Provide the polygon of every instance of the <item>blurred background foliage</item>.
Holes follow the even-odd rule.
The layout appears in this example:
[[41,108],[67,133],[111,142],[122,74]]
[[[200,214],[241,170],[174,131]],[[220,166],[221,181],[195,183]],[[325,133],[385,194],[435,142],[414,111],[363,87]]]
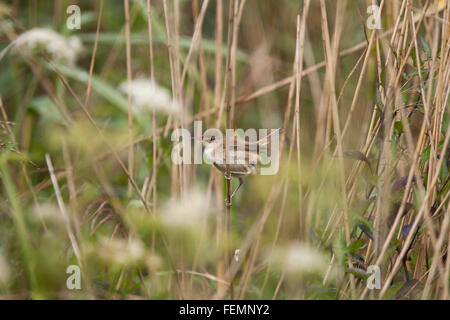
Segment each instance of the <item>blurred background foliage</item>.
[[[235,58],[234,128],[284,128],[283,152],[278,175],[250,177],[234,199],[229,228],[225,226],[223,174],[207,165],[193,165],[178,169],[171,163],[172,142],[169,135],[178,125],[192,131],[192,120],[203,120],[203,128],[226,125],[218,109],[223,95],[228,29],[228,1],[208,1],[201,30],[201,50],[196,47],[188,65],[184,63],[189,55],[196,23],[205,0],[151,1],[152,61],[149,56],[147,0],[129,0],[130,37],[126,33],[124,1],[60,1],[14,0],[0,2],[0,83],[1,111],[0,296],[4,298],[177,299],[181,298],[320,299],[378,298],[379,290],[364,294],[367,266],[376,262],[380,248],[375,243],[383,240],[392,226],[395,235],[382,259],[383,287],[389,274],[393,276],[383,298],[420,298],[429,276],[428,298],[448,297],[449,264],[446,259],[448,236],[448,148],[447,138],[448,116],[448,90],[441,85],[449,75],[448,52],[444,59],[434,32],[445,38],[442,20],[449,15],[444,1],[430,1],[440,6],[435,19],[429,16],[417,31],[418,52],[404,50],[415,36],[409,28],[401,52],[388,42],[391,32],[369,48],[367,62],[361,62],[373,31],[365,28],[369,0],[324,1],[331,41],[335,30],[341,26],[335,70],[325,63],[321,1],[310,1],[304,34],[302,86],[298,96],[300,128],[295,127],[295,90],[290,93],[297,45],[297,14],[303,14],[304,0],[236,1],[242,8]],[[131,135],[128,96],[119,88],[130,72],[133,79],[149,78],[152,71],[157,84],[176,98],[167,25],[177,30],[181,72],[186,68],[186,77],[181,87],[182,120],[159,111],[153,121],[152,111],[133,107]],[[8,47],[17,37],[34,28],[51,29],[67,39],[75,35],[83,44],[75,64],[52,60],[45,48],[28,53]],[[440,130],[433,130],[420,147],[419,174],[407,182],[425,111],[420,83],[430,95],[438,113],[433,120]],[[431,240],[422,218],[399,271],[391,272],[424,202],[437,235],[447,232],[439,246]],[[327,87],[327,70],[333,74],[341,130],[351,112],[351,120],[342,142],[344,162],[338,160],[330,96]],[[390,54],[399,60],[406,59],[391,107],[384,105],[393,70],[386,57]],[[380,34],[393,28],[404,1],[386,1]],[[81,266],[82,290],[67,290],[68,265]],[[74,4],[81,8],[81,30],[68,30],[66,7]],[[134,145],[132,178],[140,194],[131,185],[124,168],[129,168],[130,135]],[[222,48],[217,48],[217,13],[222,14]],[[400,224],[392,225],[402,201],[405,207]],[[386,177],[379,168],[388,160],[391,169]],[[401,108],[413,105],[416,111],[406,116]],[[421,9],[424,1],[408,1],[408,5]],[[221,76],[217,83],[217,57],[221,57]],[[433,170],[441,172],[430,190]],[[387,159],[383,147],[388,139],[390,143]],[[392,124],[389,140],[383,130]],[[127,67],[127,39],[131,50]],[[344,16],[335,20],[342,5]],[[345,177],[345,194],[342,189],[342,173]],[[96,59],[90,76],[93,53]],[[425,188],[416,185],[418,176]],[[431,62],[440,64],[441,68],[431,67]],[[393,117],[387,110],[397,110]],[[442,257],[438,265],[435,255]]]

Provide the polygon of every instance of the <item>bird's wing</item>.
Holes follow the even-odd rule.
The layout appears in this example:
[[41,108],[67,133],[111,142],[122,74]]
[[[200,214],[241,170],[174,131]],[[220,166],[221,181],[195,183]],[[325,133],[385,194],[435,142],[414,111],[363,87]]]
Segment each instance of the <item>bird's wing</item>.
[[255,142],[250,142],[243,139],[237,138],[239,137],[234,137],[233,142],[229,145],[227,145],[224,140],[223,147],[224,151],[225,150],[227,146],[229,150],[243,150],[247,151],[256,152],[262,147],[268,146],[267,147],[269,148],[271,141],[270,137],[278,132],[278,133],[282,133],[283,128],[280,128],[276,129],[271,129],[271,132],[267,135],[259,140]]
[[230,151],[229,155],[230,159],[230,163],[237,164],[257,164],[260,159],[259,158],[258,154],[259,153],[242,150],[233,151],[235,150],[231,151]]

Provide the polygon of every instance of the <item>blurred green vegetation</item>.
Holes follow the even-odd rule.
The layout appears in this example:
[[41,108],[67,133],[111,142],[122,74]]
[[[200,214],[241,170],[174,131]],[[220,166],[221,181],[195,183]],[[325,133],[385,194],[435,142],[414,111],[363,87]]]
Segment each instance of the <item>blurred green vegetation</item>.
[[[392,223],[380,227],[374,216],[379,207],[380,187],[384,178],[380,173],[383,136],[369,131],[372,118],[384,125],[391,116],[381,97],[380,88],[388,88],[387,69],[378,75],[377,55],[381,54],[384,63],[389,47],[386,41],[379,53],[373,46],[344,144],[343,170],[336,154],[337,146],[332,128],[328,133],[326,148],[317,151],[318,109],[327,69],[321,66],[303,78],[300,94],[300,151],[295,141],[294,100],[289,101],[289,83],[247,102],[240,101],[260,89],[291,76],[295,59],[297,14],[302,13],[303,1],[247,1],[241,18],[235,68],[236,76],[234,122],[236,128],[285,128],[286,137],[278,175],[250,177],[234,199],[229,229],[225,228],[223,175],[208,165],[188,166],[179,172],[171,162],[171,131],[179,124],[170,116],[158,113],[153,127],[152,114],[132,107],[133,128],[129,130],[128,97],[118,87],[127,80],[126,34],[123,0],[104,1],[92,76],[90,71],[101,1],[76,0],[81,10],[81,31],[66,28],[67,8],[73,1],[5,1],[0,3],[0,52],[6,52],[0,62],[0,95],[2,107],[0,169],[1,173],[0,212],[0,298],[112,299],[126,298],[161,299],[232,297],[225,266],[235,263],[233,298],[258,299],[348,299],[361,297],[368,274],[364,271],[376,258],[375,239],[391,226],[403,197],[408,173],[413,157],[405,136],[410,134],[415,147],[424,115],[418,68],[432,97],[440,94],[447,103],[436,118],[441,128],[421,146],[419,173],[426,191],[430,189],[430,165],[440,173],[426,210],[438,212],[429,215],[437,231],[445,232],[444,216],[448,214],[448,149],[443,151],[448,124],[448,91],[427,86],[436,84],[441,69],[430,75],[432,27],[420,28],[419,53],[414,51],[402,75],[399,87],[414,90],[401,92],[394,103],[418,104],[414,116],[393,121],[390,159],[392,187],[382,215]],[[182,125],[192,132],[192,117],[202,120],[204,128],[215,126],[218,112],[204,113],[216,107],[216,19],[217,1],[210,1],[203,21],[201,51],[195,50],[182,85],[182,102],[188,121]],[[18,35],[36,27],[52,29],[67,39],[76,35],[84,45],[75,65],[50,60],[43,52],[15,53],[7,47]],[[134,79],[150,76],[147,1],[130,0],[131,34],[131,72]],[[425,275],[435,252],[425,236],[428,231],[422,219],[414,242],[384,298],[391,298],[408,282]],[[163,1],[152,0],[153,70],[157,84],[172,91],[173,82]],[[362,68],[358,61],[363,49],[339,57],[334,74],[342,128],[349,112]],[[414,180],[405,211],[383,260],[382,272],[388,272],[403,246],[414,219],[425,201]],[[371,32],[364,29],[367,1],[347,1],[340,47],[342,51],[369,40]],[[312,1],[307,20],[306,42],[313,57],[304,58],[304,70],[324,60],[320,1]],[[179,48],[182,72],[191,45],[196,18],[204,1],[179,1]],[[80,265],[82,272],[82,290],[67,290],[68,265]],[[134,145],[134,180],[144,199],[131,187],[126,172],[119,162],[129,164],[130,130]],[[223,3],[222,88],[227,56],[227,31],[228,1]],[[325,1],[331,38],[336,22],[337,1]],[[442,297],[442,282],[437,275],[430,298]],[[382,17],[385,29],[392,27],[395,20],[392,9]],[[366,156],[361,152],[367,137],[374,141]],[[328,129],[333,127],[330,108],[323,122]],[[46,155],[50,157],[55,171],[52,178]],[[445,255],[447,236],[439,250]],[[153,135],[156,139],[157,157],[153,153]],[[435,166],[439,158],[445,158],[439,169]],[[91,118],[87,117],[80,104],[84,105]],[[289,103],[292,109],[284,121]],[[224,114],[219,124],[225,128]],[[167,1],[173,14],[173,1]],[[372,291],[366,298],[377,298]],[[448,271],[448,261],[441,266]],[[86,100],[88,84],[91,93]],[[414,59],[419,54],[419,67]]]

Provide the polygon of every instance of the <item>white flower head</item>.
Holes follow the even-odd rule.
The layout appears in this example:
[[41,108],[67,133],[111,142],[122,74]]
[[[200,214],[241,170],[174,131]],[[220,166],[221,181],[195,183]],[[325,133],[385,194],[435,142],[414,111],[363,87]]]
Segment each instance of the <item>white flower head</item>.
[[284,248],[281,248],[276,251],[274,257],[275,262],[286,271],[289,275],[298,275],[317,274],[322,275],[326,271],[328,264],[326,257],[318,250],[304,243],[295,242]]
[[162,211],[161,218],[162,222],[167,226],[178,228],[191,229],[195,230],[201,226],[204,220],[211,213],[212,209],[206,199],[205,194],[198,190],[194,190],[184,195],[178,200],[172,200],[166,203],[166,204]]
[[141,242],[132,239],[124,240],[115,239],[111,240],[107,240],[106,238],[101,240],[101,248],[99,251],[99,256],[105,260],[118,264],[134,264],[144,259],[146,253],[144,248]]
[[65,62],[69,65],[74,66],[77,58],[77,57],[81,52],[83,47],[82,43],[78,37],[74,36],[67,38],[64,37],[58,33],[50,29],[38,28],[34,28],[23,33],[13,42],[13,52],[21,52],[31,54],[36,50],[40,49],[44,50],[50,57],[52,59],[59,62]]
[[106,237],[102,237],[99,241],[98,245],[90,246],[87,247],[87,253],[112,267],[145,265],[149,268],[154,270],[159,268],[162,263],[161,257],[147,250],[142,241],[136,238],[130,238],[126,239],[122,238],[118,238],[110,239]]
[[162,112],[162,113],[179,115],[182,111],[181,103],[171,98],[168,90],[160,86],[153,80],[145,78],[140,78],[129,82],[124,82],[119,86],[119,90],[125,94],[129,94],[131,97],[134,105],[142,112],[155,110],[157,112]]

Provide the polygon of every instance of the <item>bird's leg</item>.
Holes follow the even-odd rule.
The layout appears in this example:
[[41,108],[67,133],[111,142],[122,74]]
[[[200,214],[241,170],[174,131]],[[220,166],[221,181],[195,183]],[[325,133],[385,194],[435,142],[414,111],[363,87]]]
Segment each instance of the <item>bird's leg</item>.
[[[225,206],[227,207],[231,207],[232,203],[232,200],[231,202],[233,195],[231,195],[230,200],[230,202],[227,201],[227,199],[225,199]],[[232,183],[232,179],[231,175],[229,176],[228,177],[225,173],[224,175],[225,179],[230,181],[230,185]]]
[[244,181],[241,176],[240,178],[239,176],[239,184],[236,189],[235,189],[231,195],[230,199],[231,198],[232,199],[242,185],[243,185]]
[[[236,188],[232,193],[230,197],[230,200],[232,200],[232,199],[243,184],[244,183],[244,179],[243,181],[242,177],[239,177],[239,184]],[[230,207],[232,203],[227,201],[226,199],[225,201],[225,205],[228,207]],[[231,176],[229,179],[225,176],[225,177],[227,180],[231,180]]]

